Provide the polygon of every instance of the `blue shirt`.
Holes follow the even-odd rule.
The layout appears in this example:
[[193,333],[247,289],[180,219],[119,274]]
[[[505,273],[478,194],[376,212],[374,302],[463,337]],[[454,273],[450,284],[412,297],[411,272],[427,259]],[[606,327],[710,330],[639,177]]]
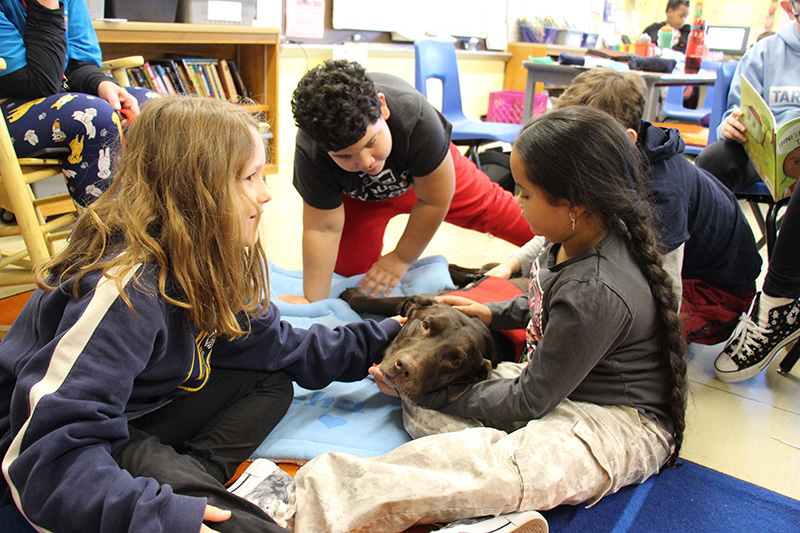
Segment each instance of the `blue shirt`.
[[[67,61],[71,59],[94,64],[99,67],[102,59],[101,49],[91,21],[91,17],[83,0],[62,0],[66,30],[67,52]],[[27,11],[21,0],[0,0],[0,43],[2,47],[1,55],[6,61],[6,70],[0,74],[5,75],[27,66],[25,44],[23,39],[27,18]]]

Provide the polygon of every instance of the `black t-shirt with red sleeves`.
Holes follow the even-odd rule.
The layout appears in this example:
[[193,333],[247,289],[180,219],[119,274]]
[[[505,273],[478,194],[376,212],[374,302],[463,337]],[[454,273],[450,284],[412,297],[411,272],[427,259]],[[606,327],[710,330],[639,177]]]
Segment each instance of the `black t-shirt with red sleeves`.
[[364,201],[381,201],[404,194],[413,186],[413,178],[426,175],[435,170],[449,153],[450,138],[452,126],[416,89],[398,77],[382,73],[369,73],[379,93],[383,93],[391,115],[386,121],[392,137],[392,148],[383,170],[376,177],[360,172],[348,172],[339,167],[325,150],[299,130],[296,139],[293,185],[305,202],[318,209],[333,209],[342,205],[342,194]]

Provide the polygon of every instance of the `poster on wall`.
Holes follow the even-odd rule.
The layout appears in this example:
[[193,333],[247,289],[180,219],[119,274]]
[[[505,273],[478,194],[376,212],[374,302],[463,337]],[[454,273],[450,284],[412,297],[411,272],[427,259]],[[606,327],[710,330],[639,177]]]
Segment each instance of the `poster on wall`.
[[614,22],[615,17],[616,5],[616,0],[605,0],[605,4],[603,12],[603,21],[607,23]]
[[325,0],[286,0],[285,14],[286,16],[286,26],[285,33],[286,37],[297,38],[323,38],[324,34],[324,22]]

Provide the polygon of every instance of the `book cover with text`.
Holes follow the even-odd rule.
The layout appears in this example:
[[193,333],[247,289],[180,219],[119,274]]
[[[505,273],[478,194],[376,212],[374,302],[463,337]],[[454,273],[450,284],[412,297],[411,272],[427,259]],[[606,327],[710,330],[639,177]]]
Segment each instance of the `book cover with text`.
[[789,196],[793,191],[800,176],[800,117],[788,121],[778,126],[773,113],[763,98],[743,75],[741,81],[741,98],[740,107],[743,113],[741,121],[746,127],[745,135],[747,139],[744,145],[746,151],[759,175],[766,184],[775,200]]

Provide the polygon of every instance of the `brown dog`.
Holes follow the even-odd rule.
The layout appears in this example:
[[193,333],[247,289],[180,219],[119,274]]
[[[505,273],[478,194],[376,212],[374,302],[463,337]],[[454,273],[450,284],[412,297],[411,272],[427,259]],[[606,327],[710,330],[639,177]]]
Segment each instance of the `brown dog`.
[[[403,400],[415,404],[427,393],[441,389],[446,389],[448,401],[455,401],[475,384],[489,377],[492,369],[491,361],[495,356],[495,344],[488,328],[480,320],[470,317],[448,305],[440,303],[427,296],[411,296],[403,299],[399,310],[395,304],[395,312],[407,317],[407,321],[385,352],[379,367],[387,384],[395,388]],[[350,289],[341,295],[356,311],[360,298],[375,301],[360,294],[357,289]]]

